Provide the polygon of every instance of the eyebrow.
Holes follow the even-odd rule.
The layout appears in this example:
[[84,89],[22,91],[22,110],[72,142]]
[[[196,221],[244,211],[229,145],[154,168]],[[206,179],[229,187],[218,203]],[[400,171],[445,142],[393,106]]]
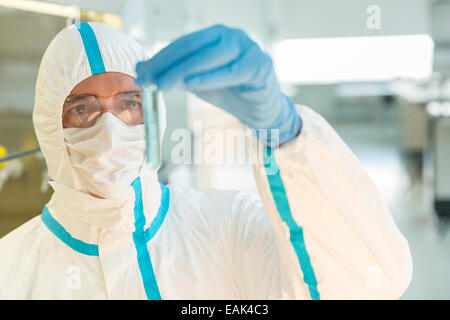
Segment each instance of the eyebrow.
[[90,97],[94,96],[92,95],[70,95],[65,99],[64,104],[65,106],[68,102],[68,104],[72,104],[89,98]]
[[140,91],[127,91],[125,92],[121,92],[115,95],[126,95],[130,96],[135,95],[140,95],[143,93]]

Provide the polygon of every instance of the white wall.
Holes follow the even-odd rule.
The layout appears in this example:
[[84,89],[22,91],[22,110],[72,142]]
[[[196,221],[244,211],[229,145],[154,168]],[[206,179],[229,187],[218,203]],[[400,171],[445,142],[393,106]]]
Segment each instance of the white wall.
[[[278,36],[282,38],[317,37],[334,37],[353,36],[419,34],[428,32],[429,28],[428,13],[428,0],[341,0],[337,1],[321,0],[308,1],[304,0],[284,0],[280,2],[282,19]],[[368,16],[366,9],[371,5],[376,5],[380,8],[381,28],[371,30],[367,28],[366,23]]]

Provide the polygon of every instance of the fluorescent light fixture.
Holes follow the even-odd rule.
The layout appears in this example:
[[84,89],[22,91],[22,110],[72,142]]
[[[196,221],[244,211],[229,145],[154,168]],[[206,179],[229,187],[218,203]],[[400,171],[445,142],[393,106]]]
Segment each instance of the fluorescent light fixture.
[[[42,1],[26,0],[0,0],[0,6],[21,10],[57,16],[69,18],[80,18],[80,14],[85,20],[102,22],[110,25],[118,29],[121,29],[121,18],[119,15],[115,14],[99,12],[92,10],[81,9],[76,5],[64,5]],[[68,20],[68,23],[74,23],[74,21]]]
[[387,81],[399,78],[418,79],[428,78],[432,72],[434,44],[430,35],[417,35],[379,36],[330,38],[289,39],[280,41],[274,48],[274,61],[278,76],[281,82],[288,83],[301,83],[308,84],[366,81]]
[[29,11],[46,14],[64,17],[72,17],[76,12],[76,7],[40,1],[24,0],[0,0],[0,6],[2,6],[22,10]]

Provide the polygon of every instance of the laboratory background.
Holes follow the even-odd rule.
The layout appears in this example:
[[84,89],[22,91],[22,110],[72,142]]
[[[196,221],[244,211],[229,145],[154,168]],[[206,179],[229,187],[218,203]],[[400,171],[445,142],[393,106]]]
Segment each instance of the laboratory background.
[[[38,214],[53,193],[48,181],[45,162],[39,151],[31,119],[34,102],[34,87],[41,58],[52,38],[67,25],[84,21],[97,21],[109,24],[130,35],[143,45],[150,56],[181,35],[216,24],[243,29],[271,56],[284,91],[298,104],[309,106],[323,116],[335,129],[359,159],[389,208],[400,230],[409,242],[414,264],[413,279],[402,299],[450,299],[450,293],[450,165],[450,1],[440,0],[309,0],[95,0],[61,1],[0,0],[0,238]],[[179,141],[172,133],[180,129],[191,134],[192,145],[208,143],[195,134],[195,125],[200,122],[204,130],[211,128],[220,130],[243,127],[235,118],[180,89],[174,89],[163,93],[167,111],[167,128],[163,143],[162,164],[159,174],[160,182],[186,185],[201,189],[209,188],[234,189],[257,192],[250,163],[216,163],[194,162],[178,163],[172,159],[172,151]]]

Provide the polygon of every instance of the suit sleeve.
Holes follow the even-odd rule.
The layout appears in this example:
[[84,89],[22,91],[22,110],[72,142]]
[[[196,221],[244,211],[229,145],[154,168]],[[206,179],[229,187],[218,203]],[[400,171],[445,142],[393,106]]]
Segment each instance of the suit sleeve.
[[[277,273],[265,290],[279,290],[285,298],[334,299],[397,299],[405,292],[412,278],[412,262],[408,243],[397,228],[389,211],[355,156],[328,123],[319,115],[307,107],[299,106],[298,111],[302,120],[301,132],[298,137],[279,148],[270,150],[260,146],[254,166],[254,173],[263,205],[273,232],[275,247],[270,249],[272,241],[268,236],[257,235],[254,226],[248,247],[258,250],[270,259],[267,264],[262,261],[253,267],[264,271],[255,272],[255,277],[262,272],[260,276],[271,274],[267,268],[276,266]],[[263,234],[269,229],[261,218],[259,231]]]

